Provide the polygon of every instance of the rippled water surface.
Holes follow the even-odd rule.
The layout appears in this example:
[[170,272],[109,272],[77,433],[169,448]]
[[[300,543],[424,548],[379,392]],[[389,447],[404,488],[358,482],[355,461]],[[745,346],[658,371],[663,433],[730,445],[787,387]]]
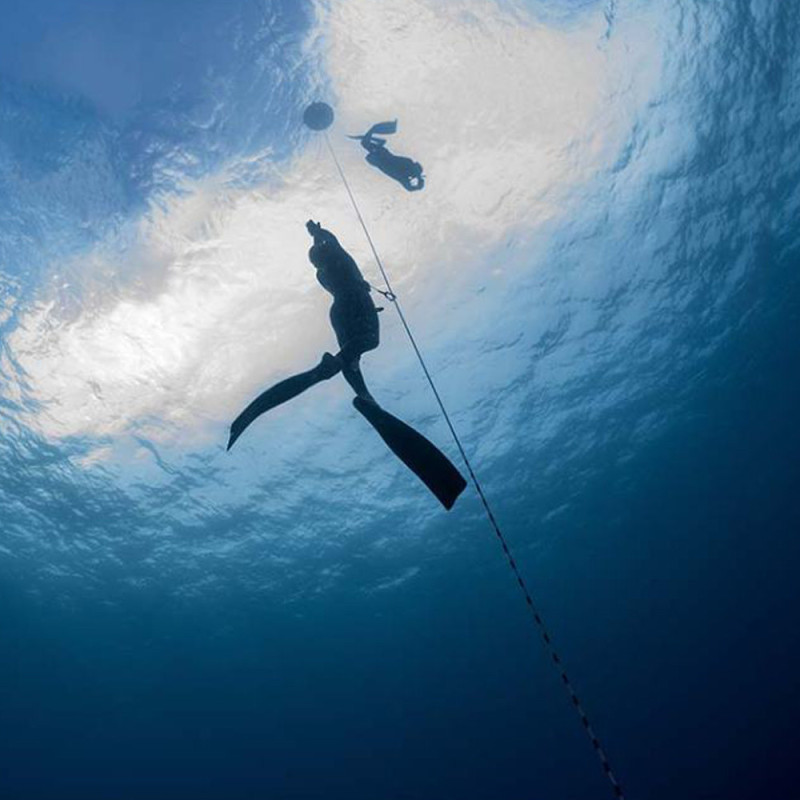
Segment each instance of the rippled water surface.
[[[800,189],[800,15],[791,1],[335,0],[173,0],[6,0],[0,36],[0,793],[11,800],[174,798],[584,798],[613,795],[540,644],[475,493],[470,490],[446,514],[353,410],[345,381],[332,379],[258,421],[230,454],[224,451],[230,421],[258,391],[336,348],[327,320],[328,302],[306,258],[310,216],[335,231],[372,283],[380,284],[376,264],[322,138],[301,126],[305,105],[322,97],[337,109],[330,137],[453,419],[629,798],[791,797],[800,664],[797,409],[800,398]],[[379,401],[458,457],[398,319],[386,308],[380,349],[364,357],[366,379]],[[393,117],[400,121],[389,147],[424,164],[426,189],[412,194],[368,166],[351,135]]]

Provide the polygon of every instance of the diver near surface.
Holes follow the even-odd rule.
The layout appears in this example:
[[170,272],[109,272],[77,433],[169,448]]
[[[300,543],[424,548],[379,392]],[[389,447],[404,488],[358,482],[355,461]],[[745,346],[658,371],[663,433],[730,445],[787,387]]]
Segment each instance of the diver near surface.
[[466,486],[464,478],[446,456],[421,434],[380,407],[367,389],[360,367],[361,354],[378,348],[379,342],[378,312],[370,296],[371,287],[364,279],[355,261],[342,247],[335,236],[316,222],[309,220],[305,225],[314,242],[307,256],[315,268],[318,281],[334,298],[330,311],[330,321],[341,350],[335,355],[326,352],[317,366],[279,382],[258,396],[232,423],[227,447],[228,451],[249,425],[263,413],[293,398],[320,382],[331,378],[340,372],[356,394],[353,404],[378,433],[391,450],[421,479],[448,510]]
[[397,127],[397,120],[375,124],[363,135],[351,136],[347,138],[358,140],[367,153],[365,160],[369,163],[400,183],[408,191],[420,191],[424,186],[423,166],[409,158],[393,154],[386,146],[386,140],[378,137],[374,134],[390,135],[396,133]]

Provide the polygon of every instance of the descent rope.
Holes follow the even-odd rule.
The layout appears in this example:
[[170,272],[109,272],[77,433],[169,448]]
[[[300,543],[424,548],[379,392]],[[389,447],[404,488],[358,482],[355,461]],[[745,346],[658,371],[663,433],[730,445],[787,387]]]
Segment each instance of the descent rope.
[[464,447],[441,397],[407,320],[368,229],[326,130],[322,130],[325,141],[364,233],[386,286],[386,292],[377,290],[392,302],[433,393],[485,511],[488,520],[500,544],[512,572],[523,594],[533,620],[542,640],[546,653],[559,673],[560,679],[568,694],[594,750],[611,785],[615,799],[624,800],[623,791],[612,769],[605,751],[592,726],[581,702],[564,668],[562,660],[555,649],[549,632],[541,616],[504,536]]

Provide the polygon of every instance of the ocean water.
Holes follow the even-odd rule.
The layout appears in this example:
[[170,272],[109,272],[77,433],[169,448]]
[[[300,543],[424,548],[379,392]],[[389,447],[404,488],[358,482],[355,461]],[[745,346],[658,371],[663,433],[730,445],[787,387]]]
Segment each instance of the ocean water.
[[[309,217],[334,230],[371,282],[381,285],[373,257],[322,138],[300,123],[307,103],[323,98],[337,110],[329,136],[467,451],[628,799],[798,797],[796,721],[800,710],[800,475],[796,418],[800,392],[800,12],[788,0],[525,0],[329,0],[172,0],[3,0],[0,51],[0,796],[9,800],[534,798],[568,800],[613,796],[471,487],[446,513],[353,410],[345,382],[330,380],[259,420],[227,454],[228,424],[259,390],[335,349],[324,295],[306,259]],[[366,381],[383,405],[428,435],[458,463],[458,454],[395,314],[385,309],[380,348],[363,359]],[[426,189],[412,194],[366,164],[351,135],[394,117],[400,122],[388,146],[424,164]]]

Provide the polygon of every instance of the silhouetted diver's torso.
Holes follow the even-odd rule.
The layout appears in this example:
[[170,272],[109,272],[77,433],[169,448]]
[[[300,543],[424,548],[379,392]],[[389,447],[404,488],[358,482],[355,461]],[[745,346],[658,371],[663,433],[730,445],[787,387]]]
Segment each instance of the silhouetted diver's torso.
[[409,191],[418,191],[424,187],[424,178],[422,174],[422,166],[418,163],[407,157],[395,155],[382,145],[369,150],[365,158],[367,162],[381,170],[385,174],[397,181]]
[[316,269],[319,283],[338,300],[351,293],[369,293],[370,287],[363,277],[355,261],[341,246],[335,236],[328,231],[324,231],[309,251],[308,257]]
[[335,236],[322,228],[309,252],[309,259],[316,269],[316,276],[319,282],[335,298],[330,310],[330,319],[341,350],[361,353],[374,349],[379,345],[379,327],[377,311],[370,295],[370,285],[363,277],[355,261],[341,246]]

